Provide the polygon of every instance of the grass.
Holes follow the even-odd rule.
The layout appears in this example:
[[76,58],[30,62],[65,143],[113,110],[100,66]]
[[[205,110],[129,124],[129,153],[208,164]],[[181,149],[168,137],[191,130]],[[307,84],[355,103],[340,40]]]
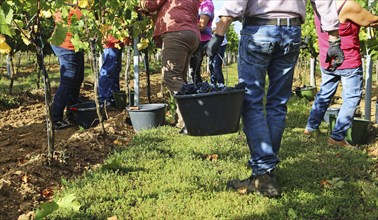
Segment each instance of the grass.
[[[244,178],[250,175],[250,169],[246,166],[249,158],[249,152],[243,132],[219,136],[195,137],[179,134],[175,127],[164,126],[138,133],[128,146],[117,147],[112,155],[105,161],[103,167],[90,171],[73,181],[63,181],[63,190],[56,196],[56,200],[75,195],[76,204],[80,204],[80,209],[61,208],[49,215],[47,219],[105,219],[115,215],[119,219],[293,219],[376,219],[378,215],[378,180],[373,169],[374,161],[368,157],[363,147],[352,149],[344,149],[327,145],[328,132],[326,123],[322,125],[319,133],[311,137],[302,135],[311,104],[305,100],[294,97],[290,100],[288,118],[280,153],[281,162],[277,170],[278,181],[283,191],[282,198],[270,199],[255,194],[241,195],[225,187],[228,180],[234,178]],[[235,66],[228,68],[230,80],[236,81]],[[218,159],[208,160],[210,154],[216,154]]]

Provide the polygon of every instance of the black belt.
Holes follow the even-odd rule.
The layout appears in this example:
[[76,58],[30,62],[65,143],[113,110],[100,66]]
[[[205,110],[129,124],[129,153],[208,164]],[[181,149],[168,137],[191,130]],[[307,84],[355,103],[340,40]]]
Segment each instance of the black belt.
[[245,25],[269,25],[288,26],[300,26],[302,23],[302,19],[298,17],[296,18],[279,18],[269,19],[254,17],[245,17],[243,23]]

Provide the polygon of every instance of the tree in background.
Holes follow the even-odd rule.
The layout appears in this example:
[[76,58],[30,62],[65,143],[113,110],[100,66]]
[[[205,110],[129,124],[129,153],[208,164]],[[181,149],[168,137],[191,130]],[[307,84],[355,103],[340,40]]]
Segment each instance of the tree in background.
[[228,43],[227,42],[226,54],[225,59],[226,57],[226,64],[229,64],[235,62],[238,53],[239,37],[235,30],[234,25],[235,24],[231,24],[226,34]]

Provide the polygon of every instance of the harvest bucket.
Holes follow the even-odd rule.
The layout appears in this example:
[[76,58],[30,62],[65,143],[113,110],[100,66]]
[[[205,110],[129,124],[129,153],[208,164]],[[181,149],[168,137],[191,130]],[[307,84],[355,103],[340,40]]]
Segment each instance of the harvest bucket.
[[134,93],[132,90],[129,94],[129,102],[131,103],[127,103],[126,96],[126,95],[125,91],[119,91],[115,92],[114,90],[113,95],[113,96],[115,103],[115,108],[118,110],[124,110],[128,104],[131,106],[135,105],[134,104]]
[[[354,144],[365,144],[367,140],[369,128],[370,128],[370,121],[360,118],[354,118],[352,125],[347,131],[346,139],[349,143]],[[332,115],[330,115],[329,120],[330,118],[330,122],[329,126],[331,133],[336,123],[336,116]]]
[[[73,105],[68,108],[72,111],[73,111],[76,122],[81,126],[86,129],[97,126],[99,123],[99,121],[96,109],[96,105],[94,101],[88,101],[90,102],[85,102]],[[102,116],[105,117],[105,114],[103,104],[101,104],[100,107]]]
[[138,132],[142,130],[148,129],[162,125],[165,123],[165,118],[166,104],[156,103],[154,104],[142,104],[137,106],[133,106],[127,107],[127,110],[129,114],[131,121],[133,127],[136,132]]
[[182,95],[176,95],[174,96],[176,100],[184,121],[189,135],[196,136],[203,136],[227,134],[237,132],[239,128],[240,118],[245,91],[243,88],[239,90],[235,90],[216,92],[194,94]]
[[338,108],[329,107],[326,112],[323,118],[324,121],[329,124],[330,123],[330,119],[329,119],[332,114],[335,118],[336,118],[338,114],[340,109]]

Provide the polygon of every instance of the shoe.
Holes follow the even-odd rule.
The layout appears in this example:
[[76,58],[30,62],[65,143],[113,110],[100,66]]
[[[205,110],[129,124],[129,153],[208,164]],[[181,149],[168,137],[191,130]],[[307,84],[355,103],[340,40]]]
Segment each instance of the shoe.
[[179,131],[179,135],[180,134],[188,135],[188,131],[187,131],[186,127],[184,127]]
[[327,141],[328,144],[342,147],[351,148],[352,148],[352,145],[348,143],[345,139],[341,140],[338,140],[340,141],[333,139],[331,136]]
[[281,195],[280,191],[275,175],[272,173],[265,173],[267,174],[256,176],[252,176],[246,179],[242,180],[238,179],[232,180],[227,183],[228,187],[229,187],[237,191],[242,194],[255,192],[263,195],[264,196],[271,198],[275,197],[279,197]]
[[304,133],[303,131],[304,135],[308,135],[308,136],[312,134],[314,132],[312,131],[311,131],[306,128],[305,127]]
[[65,120],[60,120],[56,122],[55,122],[53,126],[54,128],[54,130],[60,130],[68,128],[72,126],[72,125],[69,121]]

